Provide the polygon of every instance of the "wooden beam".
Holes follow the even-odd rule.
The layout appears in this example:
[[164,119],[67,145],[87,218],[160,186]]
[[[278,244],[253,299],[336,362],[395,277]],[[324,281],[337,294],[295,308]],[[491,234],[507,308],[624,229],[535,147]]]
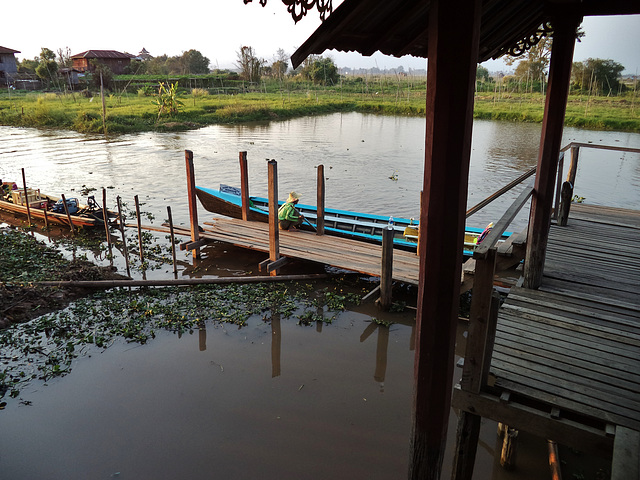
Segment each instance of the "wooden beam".
[[611,476],[611,480],[638,480],[640,477],[640,432],[629,429],[621,426],[617,426],[615,435]]
[[196,241],[194,241],[184,242],[179,245],[179,247],[181,251],[186,250],[192,250],[197,249],[207,244],[206,239],[200,239]]
[[447,0],[432,0],[429,15],[428,59],[427,82],[425,162],[420,221],[420,276],[418,292],[416,354],[414,373],[414,403],[409,474],[409,479],[439,479],[446,442],[450,408],[460,284],[472,130],[475,76],[477,64],[482,0],[465,0],[453,3]]
[[554,28],[553,45],[550,63],[549,79],[543,123],[534,194],[531,208],[524,275],[524,284],[526,288],[538,288],[542,280],[553,202],[555,179],[560,151],[566,107],[568,97],[576,30],[581,21],[580,17],[564,15],[560,17],[556,17],[552,23]]

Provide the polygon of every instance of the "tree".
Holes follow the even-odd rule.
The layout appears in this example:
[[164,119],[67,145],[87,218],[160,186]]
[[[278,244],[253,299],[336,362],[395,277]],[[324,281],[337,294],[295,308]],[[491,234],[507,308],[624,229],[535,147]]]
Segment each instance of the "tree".
[[92,71],[90,79],[96,89],[100,89],[101,85],[106,89],[111,89],[112,83],[113,73],[110,68],[106,65],[95,60],[91,60]]
[[184,71],[184,73],[195,74],[205,73],[209,73],[209,68],[210,60],[197,50],[191,49],[191,50],[184,52],[182,56],[182,60]]
[[280,80],[282,80],[286,74],[289,67],[289,57],[282,48],[277,50],[276,55],[273,62],[271,66],[271,72],[274,77]]
[[40,54],[40,61],[35,70],[36,75],[47,85],[51,84],[52,82],[56,80],[58,71],[58,63],[55,61],[56,55],[53,51],[47,48],[43,47]]
[[589,58],[582,62],[574,62],[572,68],[572,81],[573,85],[583,91],[590,91],[596,94],[606,92],[607,96],[616,93],[621,86],[620,81],[620,74],[624,70],[624,66],[611,59],[597,59]]
[[240,70],[240,77],[245,80],[251,82],[259,82],[262,68],[266,62],[264,60],[257,57],[253,48],[249,46],[242,46],[237,53],[238,57],[238,61],[236,65]]
[[36,57],[33,59],[24,59],[18,63],[17,67],[19,73],[30,74],[35,74],[35,71],[38,66],[40,62],[40,57]]
[[302,69],[302,75],[315,83],[326,85],[333,85],[338,83],[339,77],[338,68],[330,57],[318,57],[314,56],[309,58],[309,62],[306,62]]
[[71,51],[69,47],[65,47],[65,51],[60,47],[57,52],[58,58],[58,63],[60,68],[71,68],[73,63],[71,56]]
[[489,81],[490,77],[488,69],[484,67],[480,66],[478,66],[476,72],[476,80],[479,82],[484,83]]

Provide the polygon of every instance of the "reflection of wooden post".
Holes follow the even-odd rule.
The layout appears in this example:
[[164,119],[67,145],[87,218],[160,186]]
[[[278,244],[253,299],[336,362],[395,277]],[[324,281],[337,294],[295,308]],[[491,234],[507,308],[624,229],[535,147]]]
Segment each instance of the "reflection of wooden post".
[[[277,173],[277,164],[276,160],[268,160],[268,197],[269,219],[269,243],[270,261],[274,262],[279,259],[279,239],[278,216],[278,196]],[[271,277],[277,275],[279,269],[275,269],[270,272]]]
[[117,195],[117,206],[118,210],[119,226],[121,231],[123,244],[123,255],[125,259],[126,269],[128,277],[131,277],[130,270],[128,251],[125,232],[124,228],[124,219],[122,214],[121,201],[120,197]]
[[[193,158],[193,152],[189,150],[185,150],[185,156],[187,176],[188,201],[191,227],[191,241],[195,243],[199,241],[199,233],[197,211],[197,205],[195,189],[195,178]],[[200,251],[199,246],[192,249],[193,253],[193,258],[200,259]]]
[[175,246],[175,237],[172,216],[171,207],[167,206],[168,219],[170,232],[170,237],[172,257],[174,278],[177,278],[177,266]]
[[392,283],[393,261],[393,239],[395,231],[394,231],[393,227],[386,227],[382,233],[382,258],[380,284],[380,299],[379,304],[382,309],[388,310],[392,303]]
[[388,349],[389,335],[389,327],[379,325],[377,330],[378,332],[376,355],[376,367],[374,375],[374,380],[378,382],[384,382],[386,374]]
[[272,378],[280,376],[281,372],[281,331],[280,314],[272,314],[271,322],[272,336],[271,350],[272,370]]
[[316,235],[324,235],[324,222],[325,200],[325,187],[324,166],[320,164],[317,169],[317,212],[316,231]]
[[247,152],[243,151],[239,153],[241,191],[242,209],[242,218],[244,221],[248,220],[249,206],[249,192],[248,175]]
[[198,324],[199,332],[199,351],[206,351],[206,323],[202,322]]
[[25,203],[27,210],[28,222],[30,228],[32,223],[31,217],[29,201],[28,196],[25,173],[24,168],[22,168],[23,187],[25,199]]

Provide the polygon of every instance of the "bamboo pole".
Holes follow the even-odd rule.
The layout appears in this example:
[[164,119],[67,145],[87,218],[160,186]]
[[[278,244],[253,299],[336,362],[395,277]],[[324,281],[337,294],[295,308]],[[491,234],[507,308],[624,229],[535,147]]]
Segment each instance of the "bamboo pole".
[[167,206],[168,219],[169,225],[170,237],[172,257],[173,267],[173,272],[175,277],[177,278],[177,266],[175,246],[175,237],[172,216],[171,207]]
[[139,255],[141,263],[143,270],[145,269],[144,264],[145,261],[144,256],[143,245],[142,234],[141,219],[140,214],[139,199],[137,194],[134,197],[136,213],[137,223],[138,238],[139,250]]
[[86,281],[53,281],[33,282],[37,285],[55,287],[103,288],[126,287],[159,286],[182,286],[206,284],[233,284],[264,283],[294,281],[310,281],[329,278],[333,275],[327,274],[307,274],[305,275],[295,275],[263,276],[195,278],[152,280],[108,280]]
[[23,167],[22,170],[23,188],[25,199],[25,203],[27,210],[28,222],[30,228],[32,223],[31,217],[30,208],[26,183],[26,180],[25,171]]
[[124,228],[124,224],[121,205],[121,200],[119,196],[117,196],[117,204],[119,220],[119,226],[121,231],[123,244],[123,255],[125,260],[127,275],[129,277],[131,276],[130,271],[127,243],[126,242],[126,237]]
[[70,228],[72,235],[75,235],[75,230],[68,207],[65,196],[64,194],[61,194],[61,197],[64,209],[70,226]]

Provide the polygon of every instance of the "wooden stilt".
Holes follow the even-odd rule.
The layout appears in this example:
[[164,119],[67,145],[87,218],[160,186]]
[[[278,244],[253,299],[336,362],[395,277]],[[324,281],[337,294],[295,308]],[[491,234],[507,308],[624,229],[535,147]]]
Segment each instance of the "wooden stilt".
[[409,478],[415,480],[435,480],[440,478],[450,412],[456,333],[458,318],[459,296],[471,142],[474,89],[478,53],[481,0],[468,0],[454,4],[446,0],[431,0],[429,9],[425,163],[420,223],[420,277],[418,295],[413,425]]
[[141,223],[141,219],[138,195],[135,195],[134,198],[136,212],[137,224],[138,237],[139,251],[139,255],[142,269],[145,270],[145,264],[143,244]]
[[383,310],[388,310],[392,303],[392,289],[393,283],[392,279],[393,267],[393,241],[394,231],[392,227],[390,227],[383,230],[382,239],[381,277],[380,278],[380,296],[378,304]]
[[75,235],[75,227],[72,221],[71,217],[66,200],[65,195],[61,193],[61,197],[64,209],[69,223],[72,236]]
[[29,227],[30,228],[32,224],[29,201],[28,196],[28,192],[26,182],[25,170],[22,168],[23,189],[25,201],[25,203],[27,210],[28,223]]
[[104,226],[109,255],[111,264],[113,263],[112,258],[112,247],[108,221],[108,215],[106,201],[106,189],[102,187],[102,209]]
[[185,155],[187,178],[188,199],[190,220],[191,232],[191,242],[195,246],[191,249],[193,253],[193,258],[199,259],[200,257],[199,238],[199,231],[197,209],[197,203],[195,189],[195,178],[193,158],[193,152],[189,150],[185,150]]
[[472,414],[462,410],[459,417],[456,438],[456,448],[454,454],[454,469],[452,473],[452,480],[471,480],[477,451],[477,444],[479,436],[481,423],[481,416]]
[[[268,190],[269,212],[269,241],[270,261],[274,262],[280,258],[279,249],[278,203],[277,164],[276,160],[268,160]],[[270,272],[271,277],[277,275],[280,269],[275,269]]]
[[569,15],[555,17],[552,23],[554,28],[553,43],[550,64],[549,77],[535,185],[535,190],[532,200],[528,234],[524,273],[524,288],[538,289],[542,280],[553,201],[555,179],[560,151],[572,64],[566,59],[572,59],[574,50],[576,30],[582,18]]
[[324,235],[324,223],[325,201],[325,188],[324,165],[318,165],[317,172],[317,214],[316,231],[316,235]]
[[240,174],[241,190],[242,212],[242,218],[244,221],[248,220],[248,214],[250,206],[249,199],[248,167],[247,160],[247,151],[243,151],[239,153]]
[[503,444],[501,454],[500,463],[502,467],[508,470],[512,470],[515,466],[516,459],[517,455],[517,443],[518,431],[512,428],[508,428],[503,438]]
[[167,206],[168,219],[169,225],[170,234],[171,250],[172,254],[173,272],[175,278],[177,278],[177,265],[175,245],[175,237],[172,216],[171,207]]
[[123,248],[123,255],[125,260],[127,275],[129,277],[131,277],[130,268],[126,238],[125,231],[123,214],[122,213],[121,200],[119,196],[115,199],[117,200],[117,204],[119,223],[119,227],[121,231],[122,236]]

